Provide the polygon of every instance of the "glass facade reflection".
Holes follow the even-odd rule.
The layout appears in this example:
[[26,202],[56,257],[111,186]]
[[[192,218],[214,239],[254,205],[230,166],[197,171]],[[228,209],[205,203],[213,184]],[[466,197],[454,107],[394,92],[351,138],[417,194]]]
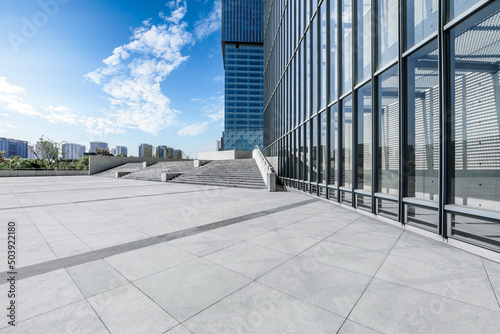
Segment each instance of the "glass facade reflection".
[[280,179],[288,186],[406,224],[410,224],[441,235],[500,251],[500,88],[500,1],[364,0],[266,1],[264,5],[264,154],[280,173]]

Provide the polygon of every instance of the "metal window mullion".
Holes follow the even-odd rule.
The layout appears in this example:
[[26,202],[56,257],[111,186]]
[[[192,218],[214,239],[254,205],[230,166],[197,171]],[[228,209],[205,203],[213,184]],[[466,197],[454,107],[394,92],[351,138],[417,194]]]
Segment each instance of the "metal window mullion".
[[447,161],[449,145],[450,127],[448,114],[448,109],[451,109],[451,95],[449,88],[450,69],[446,64],[446,60],[450,54],[449,43],[445,40],[445,35],[450,33],[444,31],[444,24],[446,21],[446,0],[440,0],[438,6],[438,58],[439,92],[440,99],[439,104],[440,149],[439,156],[438,191],[439,202],[438,209],[438,233],[446,239],[452,232],[448,231],[447,222],[448,217],[446,216],[445,207],[448,201],[448,161]]
[[398,96],[399,110],[399,150],[398,173],[399,184],[398,187],[398,220],[403,224],[406,222],[402,219],[404,216],[404,209],[403,197],[405,196],[406,182],[405,167],[406,159],[407,129],[406,114],[407,107],[406,103],[407,97],[407,85],[405,84],[407,81],[406,69],[402,55],[404,51],[405,44],[404,40],[406,36],[404,31],[405,27],[404,23],[405,21],[405,6],[404,2],[399,2],[398,39],[398,60],[399,82],[399,92]]
[[[342,46],[342,0],[337,0],[337,54],[336,52],[337,60],[337,97],[341,96],[342,88],[342,73],[343,65],[342,60],[341,51],[343,51]],[[341,165],[342,159],[342,148],[343,144],[342,137],[342,114],[343,110],[341,101],[338,98],[337,115],[337,167],[337,202],[340,202],[340,187],[342,178],[342,169]]]
[[371,70],[372,94],[372,167],[372,185],[371,189],[372,209],[372,213],[376,215],[377,209],[375,194],[378,190],[378,131],[379,125],[378,118],[378,96],[377,92],[378,88],[378,83],[374,75],[376,70],[377,58],[377,45],[378,41],[377,30],[377,24],[376,26],[378,11],[377,0],[371,0],[371,31],[372,35],[371,42],[371,64],[372,72]]
[[[325,176],[325,184],[328,185],[330,184],[330,163],[331,159],[330,152],[331,124],[330,119],[331,107],[328,107],[330,100],[330,65],[330,50],[331,46],[330,39],[331,28],[330,19],[330,1],[325,0],[326,2],[326,60],[326,112],[326,120],[327,124],[326,135],[326,157],[327,161],[325,162],[327,166]],[[327,191],[326,197],[329,198],[329,191]]]
[[351,29],[352,43],[352,84],[351,89],[352,93],[351,97],[352,101],[352,162],[351,170],[352,180],[352,206],[356,208],[356,199],[354,190],[357,188],[358,171],[357,166],[358,155],[357,153],[358,149],[357,144],[358,122],[357,111],[358,105],[357,96],[357,92],[354,91],[354,87],[357,82],[357,60],[358,62],[357,49],[358,30],[357,14],[358,4],[357,0],[353,0],[352,5]]

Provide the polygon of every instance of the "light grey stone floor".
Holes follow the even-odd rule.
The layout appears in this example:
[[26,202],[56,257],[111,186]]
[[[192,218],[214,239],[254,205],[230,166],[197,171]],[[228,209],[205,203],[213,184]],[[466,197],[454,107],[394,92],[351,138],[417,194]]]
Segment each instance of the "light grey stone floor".
[[[15,221],[17,225],[19,273],[28,275],[17,282],[17,327],[8,327],[5,315],[1,314],[0,333],[362,333],[500,333],[500,264],[296,191],[271,193],[266,191],[74,176],[70,177],[0,178],[0,245],[6,244],[7,221]],[[7,286],[3,276],[0,284],[1,310],[7,305]],[[0,272],[7,271],[6,248],[0,250]],[[40,274],[33,268],[50,268]]]

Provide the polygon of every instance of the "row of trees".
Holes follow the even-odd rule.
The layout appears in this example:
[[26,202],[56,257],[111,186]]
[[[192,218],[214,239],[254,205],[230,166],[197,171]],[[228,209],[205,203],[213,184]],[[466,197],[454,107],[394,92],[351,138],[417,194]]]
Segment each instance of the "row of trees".
[[[17,156],[5,159],[5,152],[0,150],[0,169],[44,169],[67,170],[88,170],[89,166],[89,156],[84,156],[78,160],[66,160],[64,149],[65,142],[58,143],[46,137],[42,136],[36,145],[30,145],[29,149],[35,157],[35,159],[24,159]],[[171,148],[159,146],[155,149],[152,145],[148,145],[144,150],[144,157],[175,159],[189,159],[189,156],[185,156],[179,151],[176,152]],[[113,156],[108,149],[100,148],[96,148],[95,154],[106,156]],[[117,155],[127,157],[124,153]]]
[[29,149],[35,157],[35,159],[24,159],[18,156],[11,157],[8,159],[5,158],[5,151],[0,151],[0,169],[44,169],[67,170],[88,170],[89,162],[88,156],[84,156],[78,160],[66,160],[64,154],[64,149],[65,142],[58,143],[42,136],[36,145],[30,145]]

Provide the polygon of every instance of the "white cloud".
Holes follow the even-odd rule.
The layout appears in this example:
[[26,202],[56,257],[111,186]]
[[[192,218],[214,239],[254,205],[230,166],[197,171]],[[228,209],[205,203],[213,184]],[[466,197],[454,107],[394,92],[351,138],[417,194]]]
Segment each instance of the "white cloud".
[[10,117],[10,114],[6,113],[0,113],[0,116],[5,117]]
[[212,11],[206,17],[202,18],[195,23],[194,36],[199,40],[203,39],[219,29],[221,25],[221,1],[215,1],[213,7]]
[[170,100],[161,91],[160,84],[171,72],[187,61],[188,57],[181,54],[181,50],[187,45],[194,44],[194,39],[191,33],[187,31],[187,23],[181,21],[186,13],[186,1],[170,1],[167,5],[171,10],[170,16],[161,15],[167,23],[158,25],[151,25],[150,21],[145,21],[141,27],[134,29],[130,43],[115,48],[112,55],[103,61],[104,66],[86,75],[87,79],[103,86],[103,91],[109,95],[110,108],[103,118],[88,118],[86,124],[88,130],[93,132],[100,131],[107,133],[121,133],[127,128],[138,129],[152,134],[156,134],[166,127],[175,123],[178,111],[170,107]]
[[75,111],[66,106],[61,105],[56,107],[51,105],[42,109],[50,113],[42,116],[47,120],[52,123],[63,123],[77,125],[85,122],[85,117],[82,117]]
[[10,124],[6,122],[0,122],[0,129],[1,127],[8,128],[17,128],[17,127]]
[[6,77],[0,77],[0,94],[21,94],[25,93],[25,89],[24,88],[7,83],[7,81]]
[[183,136],[196,136],[206,131],[207,128],[209,124],[209,122],[202,122],[198,123],[186,126],[180,130],[178,131],[178,135]]
[[219,82],[224,81],[224,76],[222,75],[218,76],[217,76],[213,78],[213,81]]

